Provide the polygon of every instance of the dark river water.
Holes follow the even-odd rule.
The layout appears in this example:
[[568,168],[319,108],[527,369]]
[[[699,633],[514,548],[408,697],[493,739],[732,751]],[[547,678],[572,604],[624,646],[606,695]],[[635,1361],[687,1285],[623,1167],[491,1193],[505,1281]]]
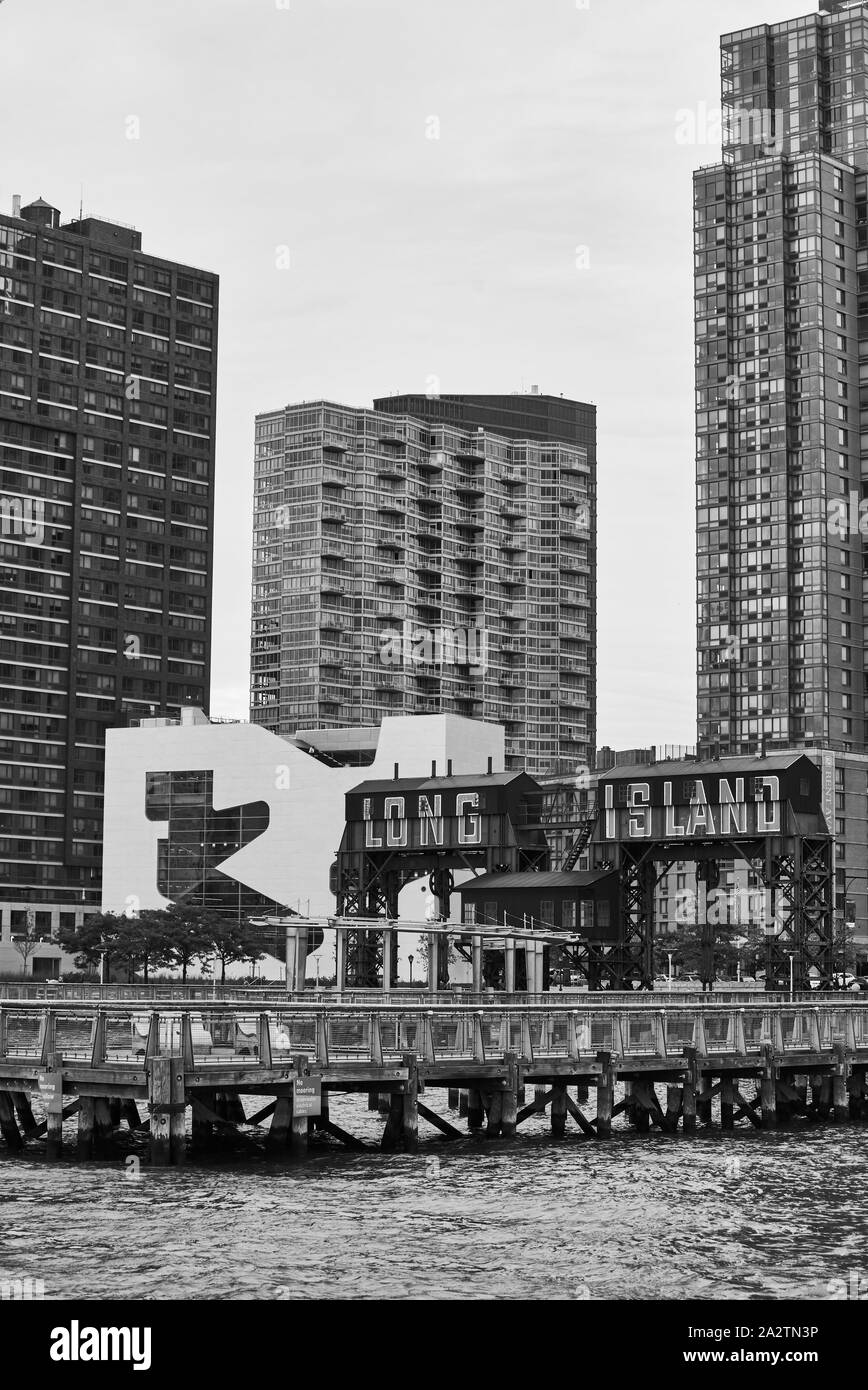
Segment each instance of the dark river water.
[[[71,1156],[50,1166],[39,1157],[0,1158],[0,1277],[42,1279],[46,1298],[191,1299],[602,1299],[829,1299],[829,1281],[868,1277],[868,1130],[818,1125],[775,1133],[706,1131],[693,1139],[617,1130],[610,1143],[597,1144],[576,1134],[555,1143],[535,1116],[512,1142],[471,1139],[444,1145],[423,1121],[419,1155],[352,1154],[333,1147],[312,1150],[302,1165],[268,1160],[253,1142],[177,1169],[142,1169],[139,1179],[125,1177],[124,1160],[81,1165]],[[376,1139],[383,1125],[357,1098],[334,1098],[331,1118],[362,1138]]]

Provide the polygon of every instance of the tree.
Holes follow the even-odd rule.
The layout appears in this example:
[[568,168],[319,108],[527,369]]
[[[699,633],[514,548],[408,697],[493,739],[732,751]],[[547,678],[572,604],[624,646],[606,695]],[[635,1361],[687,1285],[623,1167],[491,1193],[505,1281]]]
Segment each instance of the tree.
[[13,936],[13,943],[16,950],[22,959],[22,975],[26,976],[27,970],[27,963],[30,957],[34,952],[41,938],[37,935],[35,926],[28,912],[28,920],[23,934]]
[[240,962],[249,958],[249,932],[243,923],[222,918],[213,925],[213,947],[214,953],[221,966],[221,983],[225,984],[227,964]]
[[110,980],[110,968],[118,943],[124,932],[129,920],[121,915],[109,912],[91,914],[81,925],[61,925],[58,930],[57,941],[66,953],[73,956],[78,969],[98,966],[102,957],[105,956],[105,978]]
[[207,957],[214,949],[213,913],[198,906],[172,903],[165,909],[143,911],[137,920],[145,935],[150,937],[154,953],[160,964],[181,966],[182,980],[186,982],[189,965],[195,960]]

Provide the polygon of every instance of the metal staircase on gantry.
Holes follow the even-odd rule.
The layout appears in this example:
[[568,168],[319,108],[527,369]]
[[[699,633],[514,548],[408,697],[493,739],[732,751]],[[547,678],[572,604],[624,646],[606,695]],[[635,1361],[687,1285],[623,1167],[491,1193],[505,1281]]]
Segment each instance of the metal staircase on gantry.
[[563,871],[570,871],[574,869],[580,857],[589,844],[599,815],[599,808],[595,805],[588,810],[572,843],[565,856],[561,867]]

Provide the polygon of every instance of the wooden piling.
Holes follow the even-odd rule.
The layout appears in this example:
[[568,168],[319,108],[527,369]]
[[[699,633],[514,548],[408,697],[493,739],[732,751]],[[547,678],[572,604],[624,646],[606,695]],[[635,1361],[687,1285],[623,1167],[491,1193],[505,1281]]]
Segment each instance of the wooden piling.
[[403,1098],[403,1143],[404,1151],[410,1153],[415,1152],[418,1147],[418,1097],[419,1083],[416,1053],[403,1054],[403,1064],[408,1069],[408,1079]]
[[734,1130],[734,1117],[735,1087],[733,1078],[724,1076],[721,1080],[720,1106],[721,1114],[721,1126],[723,1130]]
[[382,1092],[378,1094],[378,1107],[379,1113],[383,1116],[388,1117],[391,1110],[391,1093],[387,1092]]
[[777,1112],[776,1079],[773,1052],[770,1045],[766,1044],[762,1049],[762,1068],[760,1088],[760,1093],[762,1116],[763,1129],[774,1129],[777,1125]]
[[[275,1107],[266,1139],[266,1150],[277,1154],[286,1150],[288,1146],[293,1115],[293,1110],[291,1097],[287,1095],[277,1096]],[[307,1135],[305,1127],[305,1143]]]
[[459,1105],[459,1089],[450,1087],[447,1092],[447,1106],[452,1110],[458,1109]]
[[30,1097],[26,1091],[12,1092],[12,1098],[20,1126],[26,1139],[37,1130],[37,1123],[33,1114]]
[[121,1123],[121,1100],[117,1098],[110,1098],[108,1102],[109,1108],[110,1122],[114,1130],[119,1128]]
[[150,1153],[152,1166],[169,1166],[171,1162],[171,1140],[170,1111],[172,1099],[172,1068],[174,1059],[162,1056],[155,1056],[150,1059],[148,1078],[150,1122]]
[[688,1047],[685,1051],[686,1067],[682,1084],[682,1130],[685,1135],[695,1135],[697,1127],[697,1106],[698,1064],[696,1050]]
[[835,1070],[832,1078],[833,1100],[833,1110],[835,1121],[839,1123],[849,1122],[850,1114],[849,1099],[847,1083],[848,1079],[848,1067],[846,1055],[846,1050],[842,1044],[836,1044],[834,1048],[835,1062]]
[[24,1142],[17,1125],[11,1095],[5,1091],[0,1091],[0,1132],[10,1151],[17,1152],[23,1148]]
[[459,1097],[458,1108],[459,1118],[466,1118],[468,1114],[468,1090],[462,1087],[459,1091]]
[[114,1132],[111,1115],[109,1100],[103,1096],[93,1100],[93,1132],[95,1153],[100,1157],[108,1157],[113,1151],[113,1138]]
[[60,1054],[52,1052],[45,1054],[47,1070],[43,1078],[54,1088],[46,1101],[46,1158],[50,1161],[55,1161],[60,1158],[62,1150],[63,1107],[62,1090],[62,1058]]
[[551,1130],[554,1138],[563,1138],[566,1132],[567,1112],[567,1087],[565,1082],[556,1081],[553,1085],[553,1091],[551,1103]]
[[863,1107],[864,1076],[854,1070],[850,1074],[847,1085],[849,1100],[849,1117],[851,1122],[857,1123],[862,1119]]
[[130,1098],[122,1100],[121,1107],[121,1113],[122,1119],[127,1125],[130,1132],[136,1132],[142,1128],[142,1123],[136,1101]]
[[233,1091],[224,1093],[225,1116],[228,1121],[236,1125],[245,1125],[246,1117],[242,1100],[239,1092]]
[[491,1139],[499,1138],[501,1131],[503,1100],[503,1094],[500,1090],[490,1093],[487,1109],[487,1137]]
[[184,1061],[182,1056],[172,1057],[171,1090],[170,1138],[171,1162],[176,1166],[183,1166],[186,1160],[186,1105]]
[[576,1087],[576,1100],[578,1104],[583,1104],[588,1102],[589,1098],[589,1088],[587,1084],[579,1083]]
[[95,1122],[94,1115],[95,1103],[92,1097],[82,1097],[78,1117],[78,1131],[77,1146],[78,1158],[82,1161],[89,1161],[93,1158],[95,1146],[94,1137]]
[[650,1082],[645,1085],[634,1084],[632,1089],[633,1097],[633,1121],[637,1132],[646,1134],[650,1131],[651,1115],[652,1109],[659,1109],[654,1088]]
[[467,1093],[468,1098],[467,1121],[469,1130],[474,1131],[481,1130],[485,1122],[485,1116],[481,1093],[478,1089],[469,1089]]
[[611,1062],[611,1054],[607,1052],[601,1052],[597,1054],[597,1059],[601,1066],[601,1072],[597,1079],[597,1123],[596,1130],[598,1139],[607,1139],[611,1137],[612,1127],[612,1114],[614,1103],[614,1074]]
[[[214,1113],[215,1094],[210,1090],[199,1090],[190,1094],[193,1098],[192,1105],[191,1140],[193,1150],[196,1152],[208,1149],[213,1142],[214,1130],[213,1121],[209,1119],[198,1110],[195,1102],[199,1102]],[[270,1130],[266,1138],[266,1147],[269,1147]]]
[[[294,1081],[291,1099],[291,1115],[289,1140],[292,1153],[295,1157],[300,1158],[305,1156],[308,1148],[310,1129],[307,1116],[296,1114],[295,1097],[296,1084]],[[300,1079],[309,1073],[307,1055],[296,1055],[293,1060],[296,1078]],[[389,957],[386,955],[387,969]]]
[[381,1141],[381,1148],[385,1151],[390,1151],[396,1149],[400,1141],[403,1128],[404,1106],[404,1098],[402,1092],[395,1092],[389,1095],[390,1105],[389,1114]]
[[632,1079],[628,1078],[623,1080],[624,1096],[624,1112],[627,1122],[631,1127],[635,1127],[636,1121],[636,1112],[637,1108],[633,1092],[633,1084]]
[[519,1073],[518,1058],[515,1053],[507,1052],[504,1057],[507,1070],[506,1084],[502,1097],[501,1122],[501,1132],[504,1138],[511,1138],[515,1136],[517,1127],[517,1116],[519,1100],[518,1091],[518,1077]]
[[682,1091],[680,1085],[670,1083],[667,1087],[667,1100],[666,1119],[667,1129],[671,1132],[676,1132],[678,1128],[678,1122],[681,1114],[682,1104]]
[[711,1125],[712,1121],[713,1091],[713,1079],[709,1073],[700,1073],[699,1092],[697,1098],[697,1112],[700,1122],[706,1125]]

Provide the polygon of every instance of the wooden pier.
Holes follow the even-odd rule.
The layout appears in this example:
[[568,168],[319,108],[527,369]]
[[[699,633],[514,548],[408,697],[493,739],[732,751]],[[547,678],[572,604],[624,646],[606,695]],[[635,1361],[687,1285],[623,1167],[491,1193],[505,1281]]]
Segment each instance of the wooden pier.
[[[78,1158],[118,1157],[118,1130],[142,1136],[154,1165],[182,1164],[188,1151],[206,1150],[220,1134],[266,1130],[266,1149],[276,1157],[303,1156],[312,1134],[327,1135],[351,1150],[371,1147],[331,1121],[328,1098],[335,1093],[361,1093],[384,1117],[381,1148],[415,1151],[422,1126],[449,1142],[474,1132],[511,1140],[529,1118],[547,1110],[556,1139],[571,1127],[595,1142],[609,1139],[618,1115],[637,1130],[689,1135],[713,1123],[715,1104],[723,1130],[742,1124],[768,1130],[795,1119],[862,1124],[868,1117],[868,1004],[857,1003],[666,1004],[647,996],[629,1007],[595,1004],[580,1008],[555,1003],[421,1006],[304,1004],[255,1011],[249,1003],[83,1004],[3,1003],[0,1007],[0,1136],[9,1152],[59,1158],[73,1137],[68,1121],[76,1118]],[[438,1092],[448,1114],[432,1105]],[[527,1086],[534,1089],[531,1103],[522,1101]]]

